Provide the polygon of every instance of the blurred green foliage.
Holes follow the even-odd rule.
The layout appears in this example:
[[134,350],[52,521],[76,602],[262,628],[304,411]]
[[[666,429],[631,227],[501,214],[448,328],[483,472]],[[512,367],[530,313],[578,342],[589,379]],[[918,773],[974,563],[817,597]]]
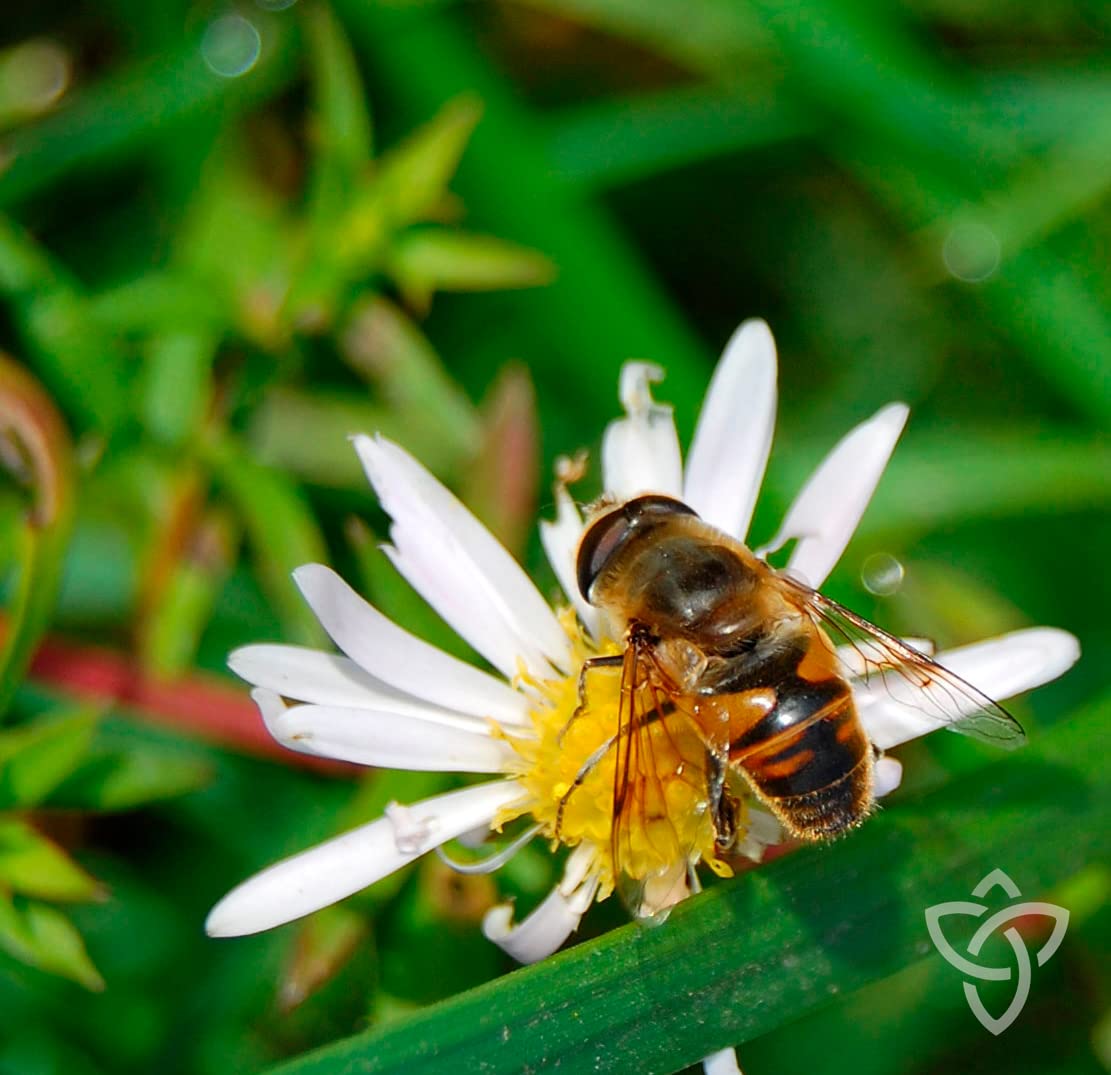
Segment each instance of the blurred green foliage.
[[[443,774],[318,775],[257,758],[263,738],[242,691],[215,680],[229,647],[254,640],[324,641],[288,576],[302,561],[331,561],[387,613],[448,650],[467,653],[376,549],[385,521],[368,492],[347,434],[375,428],[400,441],[452,486],[553,591],[533,527],[556,455],[598,445],[625,358],[652,358],[669,370],[664,392],[688,436],[718,347],[743,316],[765,316],[781,350],[779,432],[754,534],[764,537],[821,453],[851,425],[895,397],[912,404],[912,423],[830,591],[883,625],[953,643],[1040,621],[1075,631],[1088,655],[1068,677],[1016,706],[1036,744],[1044,734],[1057,771],[1007,777],[1013,810],[1028,791],[1032,840],[1057,830],[1063,846],[1022,850],[1021,824],[973,809],[985,753],[953,736],[904,750],[908,801],[951,809],[974,856],[1011,846],[1041,886],[1077,909],[1062,956],[1037,979],[1025,1030],[991,1041],[973,1025],[956,982],[912,946],[847,971],[775,972],[827,991],[717,1019],[715,1034],[745,1036],[744,1069],[1098,1071],[1110,1068],[1107,882],[1080,861],[1096,853],[1105,786],[1067,757],[1105,744],[1109,521],[1111,84],[1105,4],[914,0],[896,6],[840,0],[440,0],[262,0],[246,4],[115,1],[102,5],[51,3],[8,13],[0,40],[0,346],[1,550],[8,572],[0,688],[0,1070],[6,1074],[251,1071],[372,1024],[405,1056],[425,1026],[444,1036],[470,999],[414,1022],[393,1022],[509,969],[475,925],[497,892],[534,905],[554,877],[545,849],[526,848],[496,878],[453,878],[433,859],[299,925],[234,943],[199,939],[207,906],[251,870],[403,801],[451,786]],[[930,834],[894,800],[892,824],[829,855],[879,901],[889,833]],[[733,964],[729,947],[713,948],[714,978],[700,994],[689,948],[663,1002],[703,1023]],[[754,896],[764,920],[805,884],[807,866],[789,861]],[[877,552],[900,559],[908,581],[894,597],[869,594],[860,569]],[[554,987],[578,1004],[576,970],[497,985],[516,1006]],[[745,878],[672,933],[682,948],[725,907],[748,908]],[[784,938],[755,922],[743,958],[771,959]],[[941,831],[926,840],[940,877],[962,877]],[[920,915],[912,869],[888,915]],[[599,906],[583,924],[588,937],[621,920],[617,907]],[[1055,782],[1092,793],[1064,819]],[[617,959],[636,956],[628,937],[611,942]]]

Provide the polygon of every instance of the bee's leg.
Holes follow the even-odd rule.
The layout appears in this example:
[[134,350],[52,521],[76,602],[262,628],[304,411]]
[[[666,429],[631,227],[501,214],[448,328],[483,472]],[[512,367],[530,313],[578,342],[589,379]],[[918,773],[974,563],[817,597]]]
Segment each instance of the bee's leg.
[[563,739],[571,725],[586,708],[587,682],[588,672],[602,668],[621,668],[625,659],[623,653],[590,658],[584,661],[580,671],[578,689],[579,704],[567,722],[557,735],[557,744],[562,745]]
[[712,821],[715,834],[715,850],[721,855],[733,849],[737,835],[737,817],[739,802],[726,786],[726,761],[713,752],[706,750],[706,769]]
[[617,736],[612,736],[604,742],[586,758],[568,789],[559,800],[557,808],[555,831],[556,839],[560,837],[563,815],[567,804],[574,793],[583,783],[598,763],[613,746],[616,741]]

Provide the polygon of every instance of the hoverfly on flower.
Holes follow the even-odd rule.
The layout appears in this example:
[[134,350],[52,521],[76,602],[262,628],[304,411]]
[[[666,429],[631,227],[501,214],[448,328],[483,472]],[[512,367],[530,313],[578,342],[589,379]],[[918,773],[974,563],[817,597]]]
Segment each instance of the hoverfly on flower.
[[[301,591],[342,655],[282,644],[250,645],[232,653],[228,664],[250,684],[264,721],[275,739],[294,750],[378,767],[489,774],[491,779],[405,806],[392,803],[383,817],[269,867],[228,894],[210,913],[206,928],[215,937],[252,933],[286,923],[344,898],[458,837],[520,821],[522,832],[486,864],[492,869],[537,835],[569,849],[562,878],[547,898],[518,924],[509,905],[494,906],[483,923],[486,935],[523,963],[545,957],[566,941],[591,903],[619,887],[637,916],[657,916],[692,890],[700,861],[725,874],[738,855],[755,861],[789,834],[826,837],[851,827],[900,782],[901,766],[886,750],[947,724],[1013,743],[1022,732],[988,697],[1006,698],[1056,678],[1077,659],[1077,640],[1056,628],[1032,628],[937,655],[935,660],[826,600],[818,591],[848,543],[901,432],[908,410],[894,403],[848,433],[806,483],[769,546],[751,551],[746,536],[770,449],[776,406],[776,351],[766,324],[750,320],[733,335],[711,383],[684,467],[670,410],[653,399],[650,386],[662,373],[644,362],[625,365],[619,391],[626,413],[605,431],[601,473],[609,512],[585,522],[562,480],[556,485],[556,519],[541,523],[541,540],[564,593],[553,609],[513,558],[459,501],[402,448],[380,437],[357,436],[353,443],[392,525],[388,553],[401,574],[494,671],[449,656],[388,620],[324,565],[305,565],[294,574]],[[782,572],[767,566],[766,549],[796,542]],[[675,548],[647,538],[649,516]]]

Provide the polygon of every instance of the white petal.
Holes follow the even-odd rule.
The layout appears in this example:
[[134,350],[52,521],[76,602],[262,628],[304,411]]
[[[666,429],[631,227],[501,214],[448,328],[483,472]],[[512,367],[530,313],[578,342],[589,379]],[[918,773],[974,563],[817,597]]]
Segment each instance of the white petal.
[[712,378],[700,415],[686,464],[683,500],[711,525],[742,539],[746,536],[766,466],[774,431],[776,403],[776,351],[771,332],[763,320],[748,320],[741,325],[730,340]]
[[[404,450],[382,437],[355,436],[356,449],[385,510],[390,514],[396,525],[390,535],[405,561],[423,555],[428,545],[439,551],[442,562],[460,568],[466,578],[460,580],[456,571],[444,580],[444,586],[454,581],[476,582],[485,596],[484,604],[471,610],[472,616],[498,616],[520,641],[517,652],[524,653],[531,647],[538,647],[554,663],[566,668],[569,655],[568,641],[555,616],[526,573],[486,528],[439,482]],[[443,587],[437,587],[437,593],[422,593],[434,607]],[[411,550],[408,542],[418,534],[422,540],[420,547]]]
[[901,784],[903,769],[902,763],[889,755],[878,759],[875,764],[873,793],[876,799],[881,798],[893,792]]
[[587,628],[593,637],[598,638],[599,619],[598,611],[583,598],[577,585],[577,555],[578,545],[583,532],[583,522],[578,509],[566,489],[560,486],[556,494],[557,517],[553,523],[543,519],[540,523],[540,538],[548,559],[564,592],[574,607],[579,619]]
[[782,825],[776,817],[768,811],[756,806],[750,806],[748,810],[747,826],[743,839],[738,842],[735,847],[736,852],[756,862],[762,862],[766,848],[785,842],[786,837]]
[[872,418],[858,426],[842,439],[808,480],[792,505],[777,535],[766,548],[774,549],[797,537],[798,542],[787,564],[788,573],[815,588],[820,587],[843,553],[865,510],[906,421],[908,410],[904,404],[896,403],[883,408]]
[[[1080,653],[1077,640],[1069,633],[1055,628],[1039,627],[1014,632],[1010,634],[938,654],[937,661],[989,697],[1001,701],[1055,679],[1075,663]],[[854,694],[860,706],[860,716],[869,737],[882,750],[935,730],[944,724],[939,706],[954,710],[954,719],[972,712],[976,707],[973,700],[944,689],[943,685],[922,692],[899,678],[888,676],[885,682],[854,685]]]
[[[295,751],[364,765],[421,771],[489,773],[504,773],[513,753],[507,743],[481,731],[381,710],[311,705],[287,707],[274,692],[257,689],[252,694],[271,734],[278,742]],[[460,723],[470,718],[459,717]]]
[[481,732],[487,729],[483,717],[470,716],[429,703],[397,689],[371,675],[347,657],[299,646],[282,644],[253,644],[236,649],[228,657],[228,668],[252,685],[272,691],[284,697],[319,705],[384,710],[395,714],[421,717]]
[[602,448],[604,490],[622,500],[647,492],[655,492],[677,497],[682,496],[682,472],[680,451],[671,408],[657,403],[652,398],[650,384],[661,380],[664,374],[660,367],[645,362],[631,362],[624,365],[621,373],[620,396],[627,413],[625,417],[611,422],[605,431]]
[[294,570],[294,579],[325,630],[337,644],[355,663],[396,689],[449,709],[512,724],[526,723],[528,700],[495,678],[447,654],[400,628],[361,598],[334,571],[322,565],[309,564]]
[[705,1075],[742,1075],[734,1048],[727,1048],[706,1057],[702,1062]]
[[275,864],[235,888],[213,908],[205,924],[210,936],[237,936],[259,932],[296,919],[343,899],[401,868],[430,849],[493,818],[500,809],[521,797],[523,789],[515,782],[498,780],[428,799],[409,808],[422,824],[422,839],[402,842],[405,850],[400,849],[397,828],[386,816]]
[[400,573],[435,609],[445,623],[508,679],[512,680],[524,665],[535,678],[550,678],[554,673],[550,664],[536,645],[521,638],[491,604],[489,590],[484,582],[454,550],[444,548],[425,532],[413,532],[395,525],[390,535],[404,547],[383,546],[383,550]]
[[556,952],[575,929],[592,900],[597,886],[596,880],[590,879],[566,896],[561,890],[562,886],[556,887],[534,911],[517,925],[512,925],[513,909],[509,904],[496,905],[485,915],[482,926],[485,936],[521,963],[534,963]]

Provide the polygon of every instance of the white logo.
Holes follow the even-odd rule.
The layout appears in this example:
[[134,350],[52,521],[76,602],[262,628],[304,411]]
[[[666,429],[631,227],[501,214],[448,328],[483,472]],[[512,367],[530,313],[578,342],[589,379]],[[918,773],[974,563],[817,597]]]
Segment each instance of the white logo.
[[[929,935],[941,955],[954,967],[968,977],[983,981],[1008,981],[1017,972],[1014,996],[1006,1010],[997,1019],[989,1013],[980,998],[975,981],[963,983],[965,996],[974,1015],[992,1035],[999,1035],[1011,1025],[1021,1012],[1029,995],[1032,975],[1031,957],[1020,933],[1012,924],[1001,933],[1009,942],[1014,953],[1015,967],[982,966],[957,952],[945,937],[941,927],[941,919],[947,916],[961,914],[979,918],[990,910],[985,904],[971,901],[952,901],[926,908],[925,915]],[[1013,903],[984,920],[968,943],[967,952],[977,957],[988,938],[1007,923],[1024,916],[1042,915],[1053,920],[1053,930],[1035,956],[1038,967],[1042,966],[1058,951],[1069,922],[1069,910],[1051,903],[1029,901]],[[994,887],[1000,887],[1012,901],[1020,900],[1020,890],[1002,870],[994,869],[973,890],[972,895],[981,899]]]

